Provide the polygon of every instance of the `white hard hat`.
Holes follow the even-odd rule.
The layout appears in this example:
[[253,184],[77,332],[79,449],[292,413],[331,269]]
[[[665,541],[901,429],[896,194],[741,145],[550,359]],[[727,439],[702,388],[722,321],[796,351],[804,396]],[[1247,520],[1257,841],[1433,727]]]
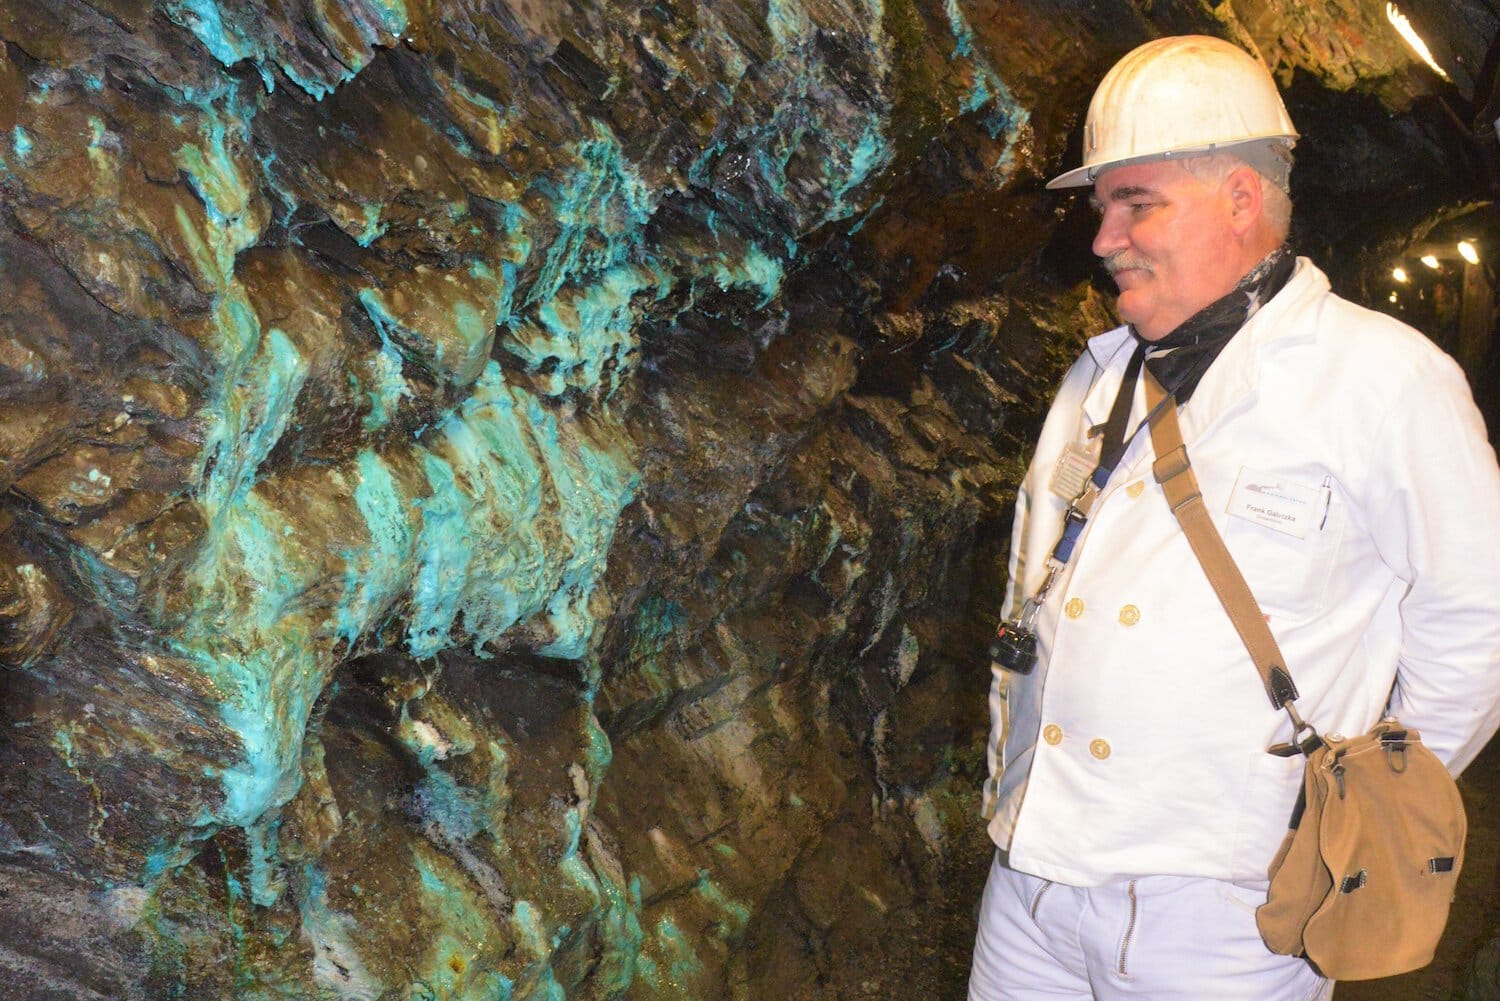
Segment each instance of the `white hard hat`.
[[1085,123],[1083,165],[1060,175],[1047,184],[1048,189],[1091,185],[1102,171],[1125,164],[1217,152],[1234,153],[1285,190],[1290,170],[1290,150],[1298,137],[1270,73],[1258,60],[1231,43],[1209,36],[1180,36],[1157,39],[1140,46],[1121,58],[1103,79],[1093,96]]

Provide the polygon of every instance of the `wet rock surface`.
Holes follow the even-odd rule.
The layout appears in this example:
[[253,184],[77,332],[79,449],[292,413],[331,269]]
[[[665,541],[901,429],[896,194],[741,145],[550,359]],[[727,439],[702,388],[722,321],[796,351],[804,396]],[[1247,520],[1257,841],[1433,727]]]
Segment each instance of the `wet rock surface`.
[[[1479,68],[1446,91],[1393,40],[1380,4],[1079,4],[864,0],[616,4],[14,0],[0,15],[0,805],[0,998],[958,998],[989,847],[976,813],[984,760],[985,644],[1000,602],[1011,499],[1048,394],[1086,336],[1111,324],[1107,295],[1087,256],[1088,207],[1040,188],[1067,156],[1092,83],[1117,55],[1155,33],[1208,30],[1259,48],[1287,85],[1307,149],[1298,235],[1356,293],[1389,233],[1491,196],[1484,159],[1436,108],[1488,100]],[[1490,907],[1471,903],[1442,981],[1481,998],[1495,965]],[[1363,208],[1371,199],[1400,204],[1389,230]],[[1484,10],[1427,8],[1484,27]]]

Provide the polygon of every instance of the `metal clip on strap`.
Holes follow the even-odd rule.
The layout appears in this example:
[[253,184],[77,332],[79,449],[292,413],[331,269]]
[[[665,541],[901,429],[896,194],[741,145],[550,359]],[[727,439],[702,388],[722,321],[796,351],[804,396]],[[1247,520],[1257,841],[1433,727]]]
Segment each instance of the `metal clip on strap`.
[[1087,522],[1089,514],[1100,493],[1099,487],[1091,479],[1070,504],[1064,516],[1064,525],[1062,534],[1052,553],[1052,559],[1062,567],[1067,564]]

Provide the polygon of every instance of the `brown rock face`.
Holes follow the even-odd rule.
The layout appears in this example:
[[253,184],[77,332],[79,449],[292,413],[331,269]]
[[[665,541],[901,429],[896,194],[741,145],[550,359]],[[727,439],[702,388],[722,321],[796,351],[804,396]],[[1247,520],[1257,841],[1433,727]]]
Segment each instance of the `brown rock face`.
[[[1306,147],[1299,240],[1336,258],[1344,287],[1369,293],[1390,241],[1487,198],[1488,162],[1459,127],[1492,99],[1494,11],[1428,2],[1412,17],[1489,32],[1448,42],[1467,73],[1446,86],[1415,67],[1374,2],[1074,4],[939,0],[779,0],[643,3],[14,0],[0,9],[0,875],[0,998],[772,999],[960,996],[978,887],[991,853],[976,812],[984,763],[986,644],[999,606],[1011,501],[1042,406],[1084,337],[1112,323],[1105,289],[1091,281],[1086,207],[1040,188],[1067,158],[1092,83],[1117,55],[1155,33],[1208,30],[1257,48],[1286,83]],[[1395,205],[1387,223],[1350,204]]]

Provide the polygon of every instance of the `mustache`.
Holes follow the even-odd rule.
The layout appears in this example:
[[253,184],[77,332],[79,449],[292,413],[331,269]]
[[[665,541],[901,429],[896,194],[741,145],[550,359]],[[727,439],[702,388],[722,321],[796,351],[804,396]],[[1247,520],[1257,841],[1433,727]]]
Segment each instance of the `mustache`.
[[1102,259],[1102,266],[1112,278],[1120,271],[1124,270],[1137,269],[1150,273],[1155,273],[1150,261],[1121,250]]

